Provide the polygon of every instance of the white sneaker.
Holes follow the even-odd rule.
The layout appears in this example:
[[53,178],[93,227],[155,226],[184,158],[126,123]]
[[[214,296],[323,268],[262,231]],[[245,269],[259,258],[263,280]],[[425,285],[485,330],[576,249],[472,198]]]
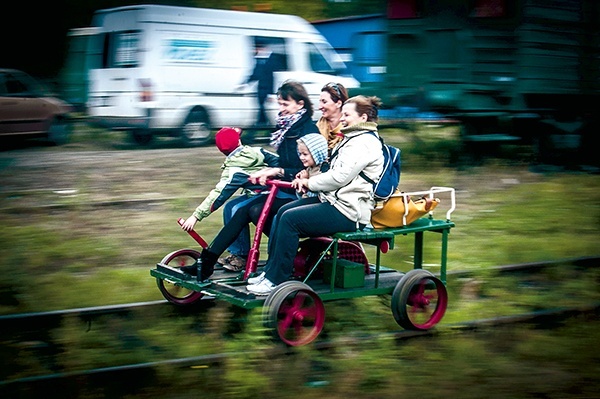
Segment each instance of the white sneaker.
[[258,284],[264,280],[265,278],[265,272],[262,272],[261,274],[255,277],[248,278],[247,282],[249,286],[250,285],[254,285]]
[[255,285],[249,285],[246,287],[248,291],[256,295],[268,295],[276,286],[275,284],[271,283],[268,279],[264,278],[261,282]]

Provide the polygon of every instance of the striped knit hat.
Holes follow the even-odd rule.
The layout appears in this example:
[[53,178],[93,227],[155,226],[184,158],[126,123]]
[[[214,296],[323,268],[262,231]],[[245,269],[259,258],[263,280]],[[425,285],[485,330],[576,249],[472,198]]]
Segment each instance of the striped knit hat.
[[316,165],[319,165],[326,161],[328,156],[328,144],[326,139],[319,133],[310,133],[304,136],[303,136],[296,141],[302,143],[306,146],[308,150],[311,154]]

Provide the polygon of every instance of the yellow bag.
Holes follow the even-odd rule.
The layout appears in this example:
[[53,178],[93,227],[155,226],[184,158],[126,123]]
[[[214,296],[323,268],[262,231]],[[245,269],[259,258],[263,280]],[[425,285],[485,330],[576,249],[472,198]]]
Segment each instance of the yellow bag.
[[[371,216],[371,223],[374,228],[399,227],[408,225],[418,219],[435,209],[440,202],[438,198],[423,197],[415,201],[412,200],[409,195],[396,192],[394,195],[373,210]],[[406,204],[408,207],[408,212],[406,209]]]

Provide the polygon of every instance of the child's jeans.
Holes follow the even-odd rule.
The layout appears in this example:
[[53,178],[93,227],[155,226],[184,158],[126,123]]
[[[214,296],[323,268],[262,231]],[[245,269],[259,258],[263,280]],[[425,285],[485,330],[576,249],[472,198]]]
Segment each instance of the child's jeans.
[[[227,249],[228,252],[236,256],[247,257],[250,247],[250,232],[249,225],[246,226],[236,239]],[[226,202],[223,207],[223,215],[224,225],[226,225],[231,219],[236,210],[252,200],[255,197],[249,197],[246,195],[241,195]]]

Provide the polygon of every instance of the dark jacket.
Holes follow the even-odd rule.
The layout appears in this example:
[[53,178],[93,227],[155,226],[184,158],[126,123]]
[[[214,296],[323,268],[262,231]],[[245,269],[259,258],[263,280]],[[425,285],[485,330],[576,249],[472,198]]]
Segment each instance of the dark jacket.
[[[292,181],[297,173],[305,168],[299,158],[297,150],[297,139],[309,133],[316,133],[320,132],[308,112],[303,115],[301,119],[294,123],[286,133],[282,142],[277,151],[278,156],[279,154],[279,167],[284,168],[284,175],[281,180]],[[284,189],[284,191],[292,194],[295,193],[294,189]]]
[[258,85],[257,90],[259,94],[265,96],[268,94],[274,93],[274,77],[273,72],[278,71],[285,70],[283,55],[274,53],[271,53],[268,58],[257,58],[254,69],[251,75],[247,78],[246,83],[249,83],[253,81],[258,81]]

